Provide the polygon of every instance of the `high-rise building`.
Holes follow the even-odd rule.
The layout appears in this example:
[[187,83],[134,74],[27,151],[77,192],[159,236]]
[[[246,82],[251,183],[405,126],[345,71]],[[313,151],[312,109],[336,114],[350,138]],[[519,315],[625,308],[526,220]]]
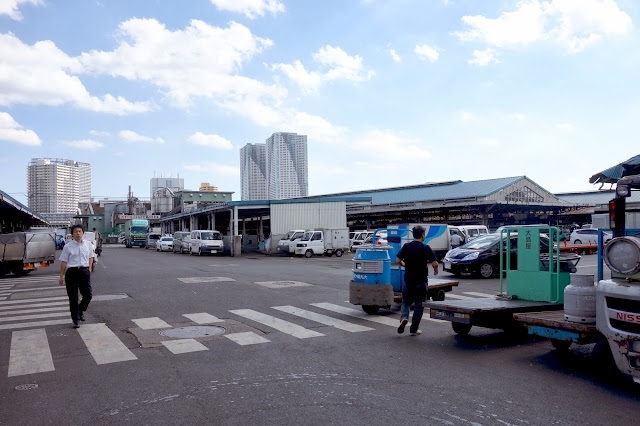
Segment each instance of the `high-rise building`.
[[39,213],[46,214],[62,213],[67,214],[77,214],[79,203],[86,204],[91,203],[91,164],[77,161],[53,158],[36,158],[31,160],[27,168],[27,187],[29,208]]
[[253,144],[247,143],[240,151],[241,181],[241,200],[262,200],[267,199],[266,172],[266,144]]
[[307,148],[307,136],[294,133],[276,132],[267,139],[265,144],[247,144],[241,150],[241,185],[242,189],[241,196],[242,200],[271,199],[285,199],[299,197],[308,195],[308,171]]

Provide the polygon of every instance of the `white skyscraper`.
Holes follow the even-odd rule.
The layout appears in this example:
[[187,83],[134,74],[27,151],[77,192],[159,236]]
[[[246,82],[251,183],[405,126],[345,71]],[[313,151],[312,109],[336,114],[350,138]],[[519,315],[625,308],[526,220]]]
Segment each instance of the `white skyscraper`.
[[308,195],[308,172],[307,149],[307,136],[294,133],[287,133],[279,132],[273,134],[267,139],[265,144],[247,144],[241,150],[241,172],[242,200],[271,199],[286,199]]
[[241,175],[241,200],[262,200],[267,199],[266,172],[266,144],[253,144],[247,143],[240,151]]
[[78,203],[91,203],[91,164],[69,160],[50,158],[33,158],[27,168],[27,184],[29,208],[39,213],[60,213],[73,214],[77,213]]

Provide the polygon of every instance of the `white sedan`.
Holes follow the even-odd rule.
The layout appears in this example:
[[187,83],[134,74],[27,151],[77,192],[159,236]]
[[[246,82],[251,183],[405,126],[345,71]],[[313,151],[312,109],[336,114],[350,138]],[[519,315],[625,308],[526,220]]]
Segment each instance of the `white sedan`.
[[163,237],[162,237],[157,241],[156,246],[156,251],[172,251],[173,247],[173,237],[167,236]]

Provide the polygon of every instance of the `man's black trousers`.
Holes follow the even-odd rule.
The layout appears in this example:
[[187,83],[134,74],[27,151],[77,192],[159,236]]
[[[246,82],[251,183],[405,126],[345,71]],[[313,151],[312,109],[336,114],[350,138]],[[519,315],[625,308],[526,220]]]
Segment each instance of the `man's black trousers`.
[[[77,323],[80,313],[86,311],[92,297],[92,292],[90,278],[90,272],[88,268],[68,268],[65,274],[65,280],[66,288],[69,299],[70,310],[72,319],[74,323]],[[82,296],[82,301],[78,304],[78,290]]]

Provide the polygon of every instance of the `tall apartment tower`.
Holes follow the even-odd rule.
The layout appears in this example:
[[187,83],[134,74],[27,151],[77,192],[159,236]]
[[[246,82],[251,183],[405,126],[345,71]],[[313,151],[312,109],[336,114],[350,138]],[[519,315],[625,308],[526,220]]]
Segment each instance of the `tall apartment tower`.
[[294,133],[277,132],[273,134],[267,139],[265,144],[247,144],[241,150],[241,182],[242,190],[241,194],[242,200],[273,199],[285,199],[299,197],[308,195],[308,171],[307,148],[307,136]]
[[27,168],[27,179],[28,201],[29,208],[39,213],[59,213],[76,214],[79,203],[86,204],[91,202],[91,164],[77,161],[53,158],[36,158],[31,160]]
[[241,200],[263,200],[267,199],[266,173],[266,144],[253,144],[247,143],[240,151],[241,181]]

